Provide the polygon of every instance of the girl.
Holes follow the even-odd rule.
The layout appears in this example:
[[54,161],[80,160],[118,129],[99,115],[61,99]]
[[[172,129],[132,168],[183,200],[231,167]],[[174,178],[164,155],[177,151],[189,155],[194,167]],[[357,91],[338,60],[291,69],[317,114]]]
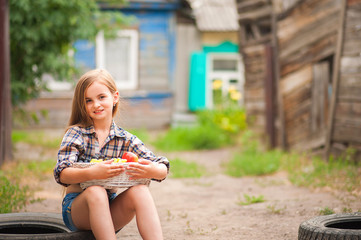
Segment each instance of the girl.
[[139,159],[138,163],[129,164],[128,170],[131,178],[135,179],[142,178],[150,178],[154,180],[161,181],[165,179],[169,171],[169,161],[164,157],[157,157],[135,136],[117,126],[113,120],[119,106],[119,95],[112,77],[106,70],[96,69],[85,73],[80,79],[75,88],[72,109],[67,131],[62,141],[58,155],[58,160],[54,172],[55,179],[60,184],[66,187],[66,195],[63,200],[63,216],[64,222],[70,230],[91,230],[97,239],[116,239],[115,233],[128,223],[136,215],[137,227],[143,239],[163,239],[161,227],[156,208],[148,187],[144,185],[133,186],[118,195],[114,192],[107,190],[100,186],[92,186],[82,190],[79,183],[93,179],[104,179],[118,175],[124,171],[124,167],[111,165],[112,160],[104,161],[86,169],[73,168],[72,164],[77,161],[88,162],[93,158],[111,159],[121,157],[124,152],[130,151],[138,155]]

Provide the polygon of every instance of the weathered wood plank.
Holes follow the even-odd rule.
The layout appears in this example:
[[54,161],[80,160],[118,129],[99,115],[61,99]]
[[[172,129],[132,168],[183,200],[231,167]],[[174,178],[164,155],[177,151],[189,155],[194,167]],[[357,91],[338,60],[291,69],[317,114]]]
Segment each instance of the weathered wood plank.
[[284,97],[284,103],[283,108],[285,112],[287,112],[293,109],[297,108],[298,105],[307,100],[311,99],[311,85],[312,87],[311,83],[310,83],[296,89],[290,94]]
[[240,13],[238,18],[239,22],[250,22],[255,21],[258,19],[268,17],[270,18],[271,16],[272,10],[272,6],[270,5],[264,5],[266,6],[259,7],[249,11]]
[[354,142],[361,143],[361,137],[360,139],[361,133],[361,119],[356,119],[352,118],[350,119],[345,117],[337,116],[335,119],[334,126],[334,130],[332,136],[332,140],[334,141],[349,142]]
[[321,39],[331,34],[336,32],[337,28],[337,24],[339,20],[338,17],[339,11],[334,11],[333,13],[317,21],[316,21],[302,29],[298,29],[298,32],[292,38],[288,36],[288,39],[280,39],[280,58],[283,59],[289,56],[294,54],[302,49],[314,44]]
[[329,62],[323,62],[314,65],[313,68],[312,94],[311,115],[311,132],[315,132],[320,128],[324,129],[326,125],[326,118],[328,111],[328,85],[330,80],[329,71]]
[[312,65],[308,65],[296,72],[290,74],[281,79],[280,84],[280,91],[282,95],[285,95],[294,90],[294,89],[311,82],[312,78]]
[[343,56],[341,59],[341,66],[340,72],[341,74],[356,73],[360,73],[361,71],[361,60],[360,56],[355,56],[357,57],[351,56]]
[[296,8],[292,13],[282,20],[278,21],[278,30],[277,34],[281,45],[285,42],[289,41],[300,35],[300,31],[309,30],[311,26],[317,25],[320,22],[325,22],[324,18],[325,19],[329,19],[331,15],[338,11],[340,6],[337,0],[313,0],[309,1],[305,1]]
[[288,57],[280,60],[281,70],[281,77],[291,72],[301,68],[311,62],[316,62],[329,56],[334,55],[337,37],[337,35],[333,33],[328,35],[324,38],[319,40],[319,41],[312,45],[299,51]]
[[237,8],[239,13],[246,12],[250,10],[256,9],[265,5],[269,5],[270,3],[270,1],[268,0],[249,0],[247,1],[238,2],[237,4]]
[[357,118],[361,118],[361,102],[339,102],[335,110],[336,117],[337,116],[346,116],[350,118],[357,116],[355,117]]

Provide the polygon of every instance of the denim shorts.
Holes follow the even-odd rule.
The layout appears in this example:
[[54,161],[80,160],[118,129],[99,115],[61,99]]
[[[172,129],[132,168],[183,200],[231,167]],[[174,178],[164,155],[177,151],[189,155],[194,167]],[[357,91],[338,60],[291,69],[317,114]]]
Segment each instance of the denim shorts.
[[[74,192],[75,193],[70,193],[65,196],[62,202],[62,214],[63,220],[66,226],[72,231],[78,231],[78,230],[75,226],[72,220],[71,213],[71,206],[74,200],[80,193]],[[110,193],[109,195],[108,193],[109,201],[110,202],[116,198],[116,193]]]

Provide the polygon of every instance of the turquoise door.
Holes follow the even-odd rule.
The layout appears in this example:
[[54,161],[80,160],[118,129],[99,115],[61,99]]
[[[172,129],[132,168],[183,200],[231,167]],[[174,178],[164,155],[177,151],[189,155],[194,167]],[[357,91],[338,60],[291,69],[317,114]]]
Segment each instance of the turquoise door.
[[206,54],[203,52],[196,52],[191,55],[190,70],[189,94],[189,108],[192,112],[200,109],[204,109],[206,106]]

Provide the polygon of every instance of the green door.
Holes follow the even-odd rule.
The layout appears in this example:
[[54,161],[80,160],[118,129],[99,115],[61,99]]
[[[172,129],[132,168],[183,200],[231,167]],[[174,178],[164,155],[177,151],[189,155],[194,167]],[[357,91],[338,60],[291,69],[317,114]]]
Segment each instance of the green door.
[[192,112],[200,109],[204,109],[206,106],[206,54],[203,52],[196,52],[191,55],[190,70],[189,96],[189,108]]

